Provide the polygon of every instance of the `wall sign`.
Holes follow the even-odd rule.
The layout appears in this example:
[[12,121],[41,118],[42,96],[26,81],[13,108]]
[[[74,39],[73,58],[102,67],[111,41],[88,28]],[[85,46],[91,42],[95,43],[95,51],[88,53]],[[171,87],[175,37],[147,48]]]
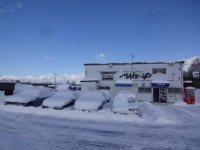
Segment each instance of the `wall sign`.
[[152,87],[169,87],[169,83],[152,83]]
[[131,79],[129,80],[134,79],[141,79],[146,80],[146,79],[151,77],[153,75],[151,73],[147,72],[148,73],[136,72],[125,72],[119,77],[121,78],[125,77],[127,79]]
[[102,76],[102,80],[114,80],[114,73],[115,75],[117,71],[100,71],[100,73]]

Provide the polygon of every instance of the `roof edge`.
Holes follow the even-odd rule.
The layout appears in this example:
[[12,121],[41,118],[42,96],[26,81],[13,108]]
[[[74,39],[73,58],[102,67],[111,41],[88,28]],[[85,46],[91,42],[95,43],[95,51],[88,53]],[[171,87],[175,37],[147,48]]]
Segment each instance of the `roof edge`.
[[91,65],[123,65],[138,64],[168,64],[179,63],[183,64],[186,62],[184,61],[156,61],[154,62],[138,62],[124,63],[85,63],[84,66]]

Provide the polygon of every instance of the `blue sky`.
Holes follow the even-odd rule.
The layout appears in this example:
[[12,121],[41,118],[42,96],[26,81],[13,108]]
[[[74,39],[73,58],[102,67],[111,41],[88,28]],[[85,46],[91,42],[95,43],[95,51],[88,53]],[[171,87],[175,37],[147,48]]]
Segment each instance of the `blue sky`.
[[131,62],[130,54],[134,54],[134,61],[151,61],[188,59],[195,56],[200,56],[200,0],[0,0],[0,75],[17,75],[21,76],[43,74],[78,74],[84,72],[84,63],[103,62]]

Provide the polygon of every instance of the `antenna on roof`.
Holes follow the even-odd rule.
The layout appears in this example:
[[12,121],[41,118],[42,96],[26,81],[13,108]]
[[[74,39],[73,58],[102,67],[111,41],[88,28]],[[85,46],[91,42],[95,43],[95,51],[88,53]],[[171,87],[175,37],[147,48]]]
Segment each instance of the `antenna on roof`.
[[133,64],[132,66],[133,62],[134,54],[132,54],[131,56],[130,54],[131,60],[131,69],[133,69]]
[[133,63],[134,54],[130,55],[131,59],[131,63]]

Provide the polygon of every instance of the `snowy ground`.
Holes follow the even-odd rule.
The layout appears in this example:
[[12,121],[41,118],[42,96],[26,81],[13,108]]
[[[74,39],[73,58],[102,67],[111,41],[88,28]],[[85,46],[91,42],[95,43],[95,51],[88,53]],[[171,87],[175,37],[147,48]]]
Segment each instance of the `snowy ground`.
[[[73,110],[73,107],[68,108],[63,110],[43,109],[40,107],[32,107],[12,106],[0,104],[0,150],[42,150],[46,149],[51,150],[59,150],[63,149],[76,150],[114,150],[118,149],[123,150],[168,150],[172,149],[179,150],[200,150],[200,106],[198,102],[194,105],[189,106],[182,102],[178,102],[174,104],[164,105],[158,105],[147,103],[140,103],[139,107],[142,112],[141,118],[133,114],[125,115],[115,114],[111,112],[109,105],[106,105],[103,110],[91,112]],[[196,96],[199,102],[200,100],[200,90],[196,90]]]

